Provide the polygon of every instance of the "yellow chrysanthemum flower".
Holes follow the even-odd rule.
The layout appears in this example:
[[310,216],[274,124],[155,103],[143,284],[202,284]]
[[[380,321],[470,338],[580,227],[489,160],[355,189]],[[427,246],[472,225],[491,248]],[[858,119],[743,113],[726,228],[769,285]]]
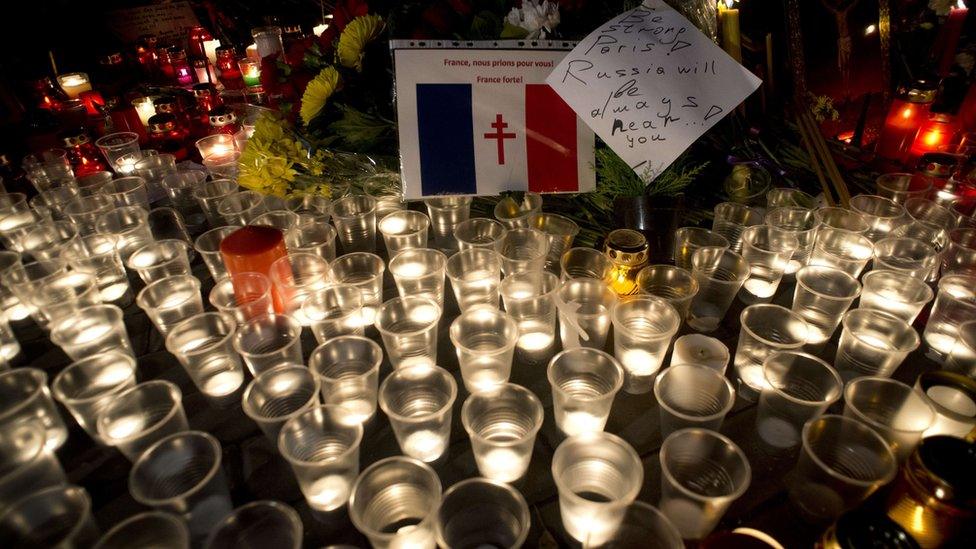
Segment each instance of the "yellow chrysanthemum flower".
[[341,86],[341,78],[338,72],[335,68],[330,66],[323,69],[308,85],[302,97],[301,104],[300,115],[304,123],[308,125],[319,113],[325,106],[329,98]]
[[337,59],[342,66],[355,69],[361,72],[365,46],[370,42],[378,37],[385,27],[382,17],[375,15],[358,16],[350,22],[341,33],[336,51]]

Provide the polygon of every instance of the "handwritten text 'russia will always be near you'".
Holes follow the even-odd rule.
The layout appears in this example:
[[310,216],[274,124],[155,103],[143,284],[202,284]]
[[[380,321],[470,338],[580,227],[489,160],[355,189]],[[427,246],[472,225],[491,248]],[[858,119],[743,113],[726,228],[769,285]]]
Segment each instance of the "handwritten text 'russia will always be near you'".
[[[461,59],[452,59],[446,58],[442,61],[445,66],[456,67],[480,67],[489,69],[524,68],[531,67],[552,69],[554,66],[554,61],[521,60],[501,59],[477,59],[473,60]],[[519,84],[523,83],[524,77],[520,75],[516,76],[478,75],[475,82],[482,84]]]
[[[654,141],[667,141],[670,129],[677,125],[702,125],[725,111],[721,106],[701,102],[695,95],[683,94],[676,96],[645,93],[638,82],[651,76],[668,79],[685,75],[698,78],[716,74],[716,64],[713,58],[690,59],[683,53],[670,59],[671,54],[693,45],[681,38],[689,29],[685,26],[670,24],[650,8],[638,8],[623,18],[607,24],[596,33],[597,37],[583,52],[589,59],[572,59],[565,66],[565,72],[561,76],[562,82],[573,79],[585,86],[597,81],[621,81],[620,85],[610,92],[602,106],[596,106],[588,113],[591,118],[605,120],[608,116],[612,117],[611,135],[624,135],[630,148]],[[632,63],[628,66],[613,66],[612,59],[619,57],[623,59],[640,59],[642,63]],[[607,63],[596,64],[590,58],[607,57]],[[617,39],[621,35],[631,35],[629,40]]]

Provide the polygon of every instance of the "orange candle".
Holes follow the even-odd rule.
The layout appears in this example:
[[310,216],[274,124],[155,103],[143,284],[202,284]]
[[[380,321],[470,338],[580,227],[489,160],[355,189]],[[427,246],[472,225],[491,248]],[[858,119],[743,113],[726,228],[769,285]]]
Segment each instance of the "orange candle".
[[[235,231],[223,239],[220,245],[220,249],[225,265],[230,276],[244,272],[257,272],[271,278],[270,273],[271,264],[276,260],[287,255],[287,251],[281,230],[268,226],[252,226],[248,225]],[[285,314],[284,297],[273,287],[272,294],[275,311],[280,314]]]
[[920,126],[925,122],[929,115],[929,108],[935,96],[935,90],[930,88],[925,82],[917,82],[909,88],[902,88],[891,103],[876,145],[876,152],[879,156],[892,160],[898,160],[902,158],[916,135]]
[[954,116],[940,113],[935,113],[920,127],[905,158],[904,164],[913,166],[923,154],[930,152],[948,151],[959,131]]

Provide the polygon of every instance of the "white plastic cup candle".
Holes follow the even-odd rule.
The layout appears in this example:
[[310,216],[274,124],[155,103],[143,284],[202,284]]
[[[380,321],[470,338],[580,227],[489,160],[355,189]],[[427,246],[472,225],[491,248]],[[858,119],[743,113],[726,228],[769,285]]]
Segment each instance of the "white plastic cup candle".
[[730,350],[718,339],[700,334],[687,334],[674,340],[671,364],[698,364],[710,367],[724,374],[730,360]]
[[84,92],[92,90],[92,86],[86,73],[79,72],[62,74],[57,76],[57,80],[63,91],[67,94],[70,99],[78,99],[80,95]]

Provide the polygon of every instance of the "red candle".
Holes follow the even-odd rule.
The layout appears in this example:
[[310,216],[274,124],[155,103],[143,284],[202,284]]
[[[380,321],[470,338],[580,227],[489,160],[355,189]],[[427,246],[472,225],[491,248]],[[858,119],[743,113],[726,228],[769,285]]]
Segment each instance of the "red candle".
[[[252,226],[248,225],[235,231],[223,239],[220,246],[221,253],[226,267],[230,276],[244,272],[257,272],[269,277],[272,263],[278,259],[287,256],[287,250],[284,242],[282,230],[268,226]],[[280,295],[277,290],[273,288],[272,293],[275,311],[283,315],[286,310],[284,296]]]
[[88,116],[98,116],[102,113],[101,108],[105,106],[105,101],[101,94],[97,91],[90,90],[83,92],[79,95],[79,99],[84,103]]
[[968,14],[968,9],[962,0],[957,0],[956,6],[951,8],[947,19],[943,26],[939,36],[936,42],[936,55],[939,62],[938,68],[940,76],[946,76],[953,63],[958,43],[965,20]]
[[892,160],[899,160],[904,156],[906,149],[910,146],[922,123],[926,121],[929,116],[929,108],[935,96],[935,89],[930,89],[922,81],[909,88],[900,89],[897,97],[892,100],[879,137],[876,144],[876,152],[879,156]]
[[919,129],[904,161],[908,166],[913,166],[923,154],[930,152],[948,151],[958,131],[958,128],[954,117],[946,114],[937,113],[932,115]]

